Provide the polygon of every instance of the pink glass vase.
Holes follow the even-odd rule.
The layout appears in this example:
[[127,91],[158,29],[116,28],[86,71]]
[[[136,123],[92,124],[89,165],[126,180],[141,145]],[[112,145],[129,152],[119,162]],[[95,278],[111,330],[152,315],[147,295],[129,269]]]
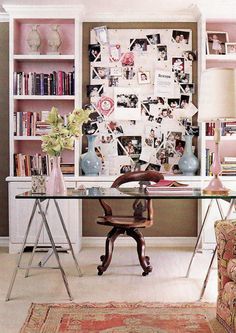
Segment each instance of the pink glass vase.
[[66,191],[66,187],[63,175],[61,171],[60,164],[60,156],[53,156],[53,164],[51,172],[47,182],[47,194],[53,195],[64,194]]

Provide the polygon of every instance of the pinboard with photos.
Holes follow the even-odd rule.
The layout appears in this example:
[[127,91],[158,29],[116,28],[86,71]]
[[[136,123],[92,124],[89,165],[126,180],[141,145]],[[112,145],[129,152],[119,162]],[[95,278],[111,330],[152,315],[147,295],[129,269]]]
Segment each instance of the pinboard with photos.
[[117,174],[136,169],[153,169],[165,173],[179,173],[178,162],[183,153],[185,144],[184,137],[190,133],[197,131],[192,125],[192,116],[198,111],[192,102],[192,96],[195,92],[195,84],[192,79],[192,64],[196,59],[196,54],[192,49],[192,31],[188,29],[177,30],[173,29],[110,29],[106,26],[95,27],[90,32],[90,43],[88,47],[88,54],[90,65],[90,83],[87,87],[87,95],[90,100],[90,106],[94,111],[96,115],[93,121],[96,134],[96,148],[104,162],[104,174]]

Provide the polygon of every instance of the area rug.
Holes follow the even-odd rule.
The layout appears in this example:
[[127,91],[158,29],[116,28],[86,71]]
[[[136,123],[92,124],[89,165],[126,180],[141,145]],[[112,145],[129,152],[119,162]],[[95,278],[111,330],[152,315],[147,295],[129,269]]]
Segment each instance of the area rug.
[[87,303],[78,304],[72,303],[68,304],[32,304],[29,310],[28,316],[20,332],[21,333],[119,333],[214,333],[224,333],[225,331],[215,318],[215,306],[210,304],[202,303],[189,303],[185,304],[181,303],[172,304],[154,303],[95,303],[97,304]]

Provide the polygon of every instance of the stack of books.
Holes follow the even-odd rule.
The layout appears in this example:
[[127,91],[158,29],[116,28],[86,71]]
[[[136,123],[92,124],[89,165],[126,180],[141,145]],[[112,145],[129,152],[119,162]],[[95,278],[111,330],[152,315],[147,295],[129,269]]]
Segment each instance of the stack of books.
[[236,174],[236,157],[224,157],[223,162],[221,165],[222,167],[222,176],[235,176]]
[[159,182],[151,185],[148,185],[146,188],[146,192],[149,193],[164,195],[164,194],[173,195],[192,194],[193,192],[193,188],[187,184],[180,183],[176,181],[168,180],[160,180]]

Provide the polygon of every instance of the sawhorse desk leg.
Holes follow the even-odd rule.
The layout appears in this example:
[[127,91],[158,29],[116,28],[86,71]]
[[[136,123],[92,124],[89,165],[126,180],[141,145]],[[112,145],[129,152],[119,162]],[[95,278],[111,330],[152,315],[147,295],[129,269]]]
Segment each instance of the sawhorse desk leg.
[[[10,298],[10,297],[16,277],[18,269],[26,269],[25,277],[29,276],[29,269],[36,268],[40,268],[40,266],[32,266],[32,263],[35,251],[37,247],[42,228],[44,226],[48,235],[52,248],[54,254],[58,265],[56,268],[59,268],[60,270],[65,287],[70,300],[72,300],[72,296],[66,275],[61,263],[56,247],[46,216],[49,204],[49,199],[45,210],[43,210],[41,203],[45,199],[36,199],[34,204],[24,238],[21,250],[19,254],[17,262],[12,277],[6,297],[7,302]],[[42,218],[36,238],[33,250],[28,264],[26,268],[20,266],[21,261],[24,250],[27,240],[30,229],[37,207]],[[74,252],[64,221],[58,204],[54,198],[54,201],[59,218],[64,232],[69,246],[69,250],[71,251],[74,262],[79,275],[79,276],[83,276],[79,266],[76,258]]]

